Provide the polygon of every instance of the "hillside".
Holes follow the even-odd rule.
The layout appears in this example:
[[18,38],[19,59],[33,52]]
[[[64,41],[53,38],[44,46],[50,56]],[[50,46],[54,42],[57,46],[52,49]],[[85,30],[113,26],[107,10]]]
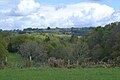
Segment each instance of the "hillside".
[[[1,57],[1,64],[6,63],[6,60],[5,60],[8,55],[8,53],[15,53],[19,54],[22,59],[26,60],[25,64],[21,64],[22,66],[31,67],[29,66],[38,67],[62,67],[60,68],[67,67],[69,68],[74,67],[79,67],[77,66],[84,67],[94,67],[98,66],[103,67],[119,67],[120,65],[120,22],[116,22],[103,26],[99,26],[93,29],[87,34],[83,36],[78,36],[74,34],[70,34],[64,33],[66,34],[60,33],[54,32],[53,29],[48,28],[47,30],[42,30],[45,32],[37,32],[32,29],[30,29],[22,30],[27,32],[25,33],[20,34],[16,33],[14,34],[10,32],[2,31],[0,33],[1,41],[0,46],[2,51],[4,51],[4,53],[0,53]],[[79,30],[78,28],[76,29],[72,29],[73,32],[79,33],[80,28]],[[71,29],[62,29],[68,31],[70,30],[71,32]],[[59,32],[60,29],[57,28]],[[30,33],[26,31],[31,31]],[[50,31],[54,33],[47,32]],[[88,30],[90,29],[88,28],[87,28]]]
[[48,27],[47,29],[43,29],[33,28],[28,28],[21,30],[6,30],[3,32],[7,32],[15,34],[21,34],[30,33],[28,34],[37,33],[43,33],[56,34],[73,34],[77,36],[83,36],[87,35],[90,31],[94,29],[94,27],[90,27],[76,28],[71,27],[73,28],[52,28]]

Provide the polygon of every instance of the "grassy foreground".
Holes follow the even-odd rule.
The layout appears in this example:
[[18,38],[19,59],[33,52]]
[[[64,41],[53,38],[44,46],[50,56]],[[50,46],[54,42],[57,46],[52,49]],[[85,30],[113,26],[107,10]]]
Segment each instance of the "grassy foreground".
[[102,68],[90,68],[88,69],[89,68],[84,69],[80,68],[82,69],[63,69],[59,68],[61,69],[56,68],[58,69],[54,68],[40,68],[34,69],[36,68],[33,68],[29,69],[4,69],[0,70],[0,80],[120,80],[120,68],[112,68],[108,69]]

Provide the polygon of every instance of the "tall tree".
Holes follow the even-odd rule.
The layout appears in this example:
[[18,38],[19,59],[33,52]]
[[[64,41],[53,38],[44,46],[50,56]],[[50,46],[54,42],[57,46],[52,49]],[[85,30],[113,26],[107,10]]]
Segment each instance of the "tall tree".
[[30,60],[31,62],[31,60],[38,61],[45,61],[47,57],[47,55],[44,50],[44,47],[36,42],[34,41],[29,41],[31,42],[22,43],[24,44],[20,45],[19,49],[17,50],[19,50],[19,54],[20,54],[26,59]]
[[113,47],[113,52],[112,50],[113,53],[111,55],[113,59],[117,59],[115,58],[120,57],[120,32],[117,32],[116,35],[116,41],[114,46]]
[[81,40],[82,41],[80,41],[75,45],[74,54],[74,58],[79,61],[84,61],[88,56],[89,52],[89,48],[87,44],[87,43]]
[[8,53],[5,41],[2,39],[0,39],[0,64],[6,61],[6,60]]

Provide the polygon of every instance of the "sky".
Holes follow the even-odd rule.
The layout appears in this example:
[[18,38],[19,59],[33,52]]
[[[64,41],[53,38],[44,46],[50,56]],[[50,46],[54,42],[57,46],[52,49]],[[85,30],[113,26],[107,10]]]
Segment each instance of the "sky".
[[81,27],[90,27],[103,26],[108,23],[120,21],[120,0],[0,0],[0,29],[7,30],[19,29],[30,28],[45,28],[49,27],[53,28],[58,27],[62,28]]

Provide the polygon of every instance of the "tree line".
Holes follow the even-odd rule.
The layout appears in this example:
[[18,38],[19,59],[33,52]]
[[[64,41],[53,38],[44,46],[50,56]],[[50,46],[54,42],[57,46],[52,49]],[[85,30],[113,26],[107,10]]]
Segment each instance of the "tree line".
[[43,33],[56,34],[71,34],[69,35],[73,34],[78,36],[82,36],[87,35],[90,31],[94,29],[94,27],[89,27],[77,28],[71,27],[73,28],[57,28],[59,27],[53,28],[48,27],[44,29],[34,28],[27,28],[22,30],[16,29],[18,30],[4,30],[4,32],[6,32],[14,34],[23,34],[30,33],[28,34],[37,33]]
[[84,36],[77,36],[74,34],[70,35],[66,34],[53,34],[45,33],[19,34],[14,34],[8,33],[1,31],[0,34],[0,64],[5,64],[7,60],[6,61],[7,55],[9,55],[11,53],[15,53],[20,54],[23,59],[27,61],[28,61],[29,66],[33,65],[34,66],[43,66],[41,65],[52,67],[74,67],[78,66],[85,67],[94,67],[98,66],[105,67],[113,67],[120,66],[120,24],[119,22],[115,22],[104,26],[105,27],[99,26],[95,28],[86,35]]

